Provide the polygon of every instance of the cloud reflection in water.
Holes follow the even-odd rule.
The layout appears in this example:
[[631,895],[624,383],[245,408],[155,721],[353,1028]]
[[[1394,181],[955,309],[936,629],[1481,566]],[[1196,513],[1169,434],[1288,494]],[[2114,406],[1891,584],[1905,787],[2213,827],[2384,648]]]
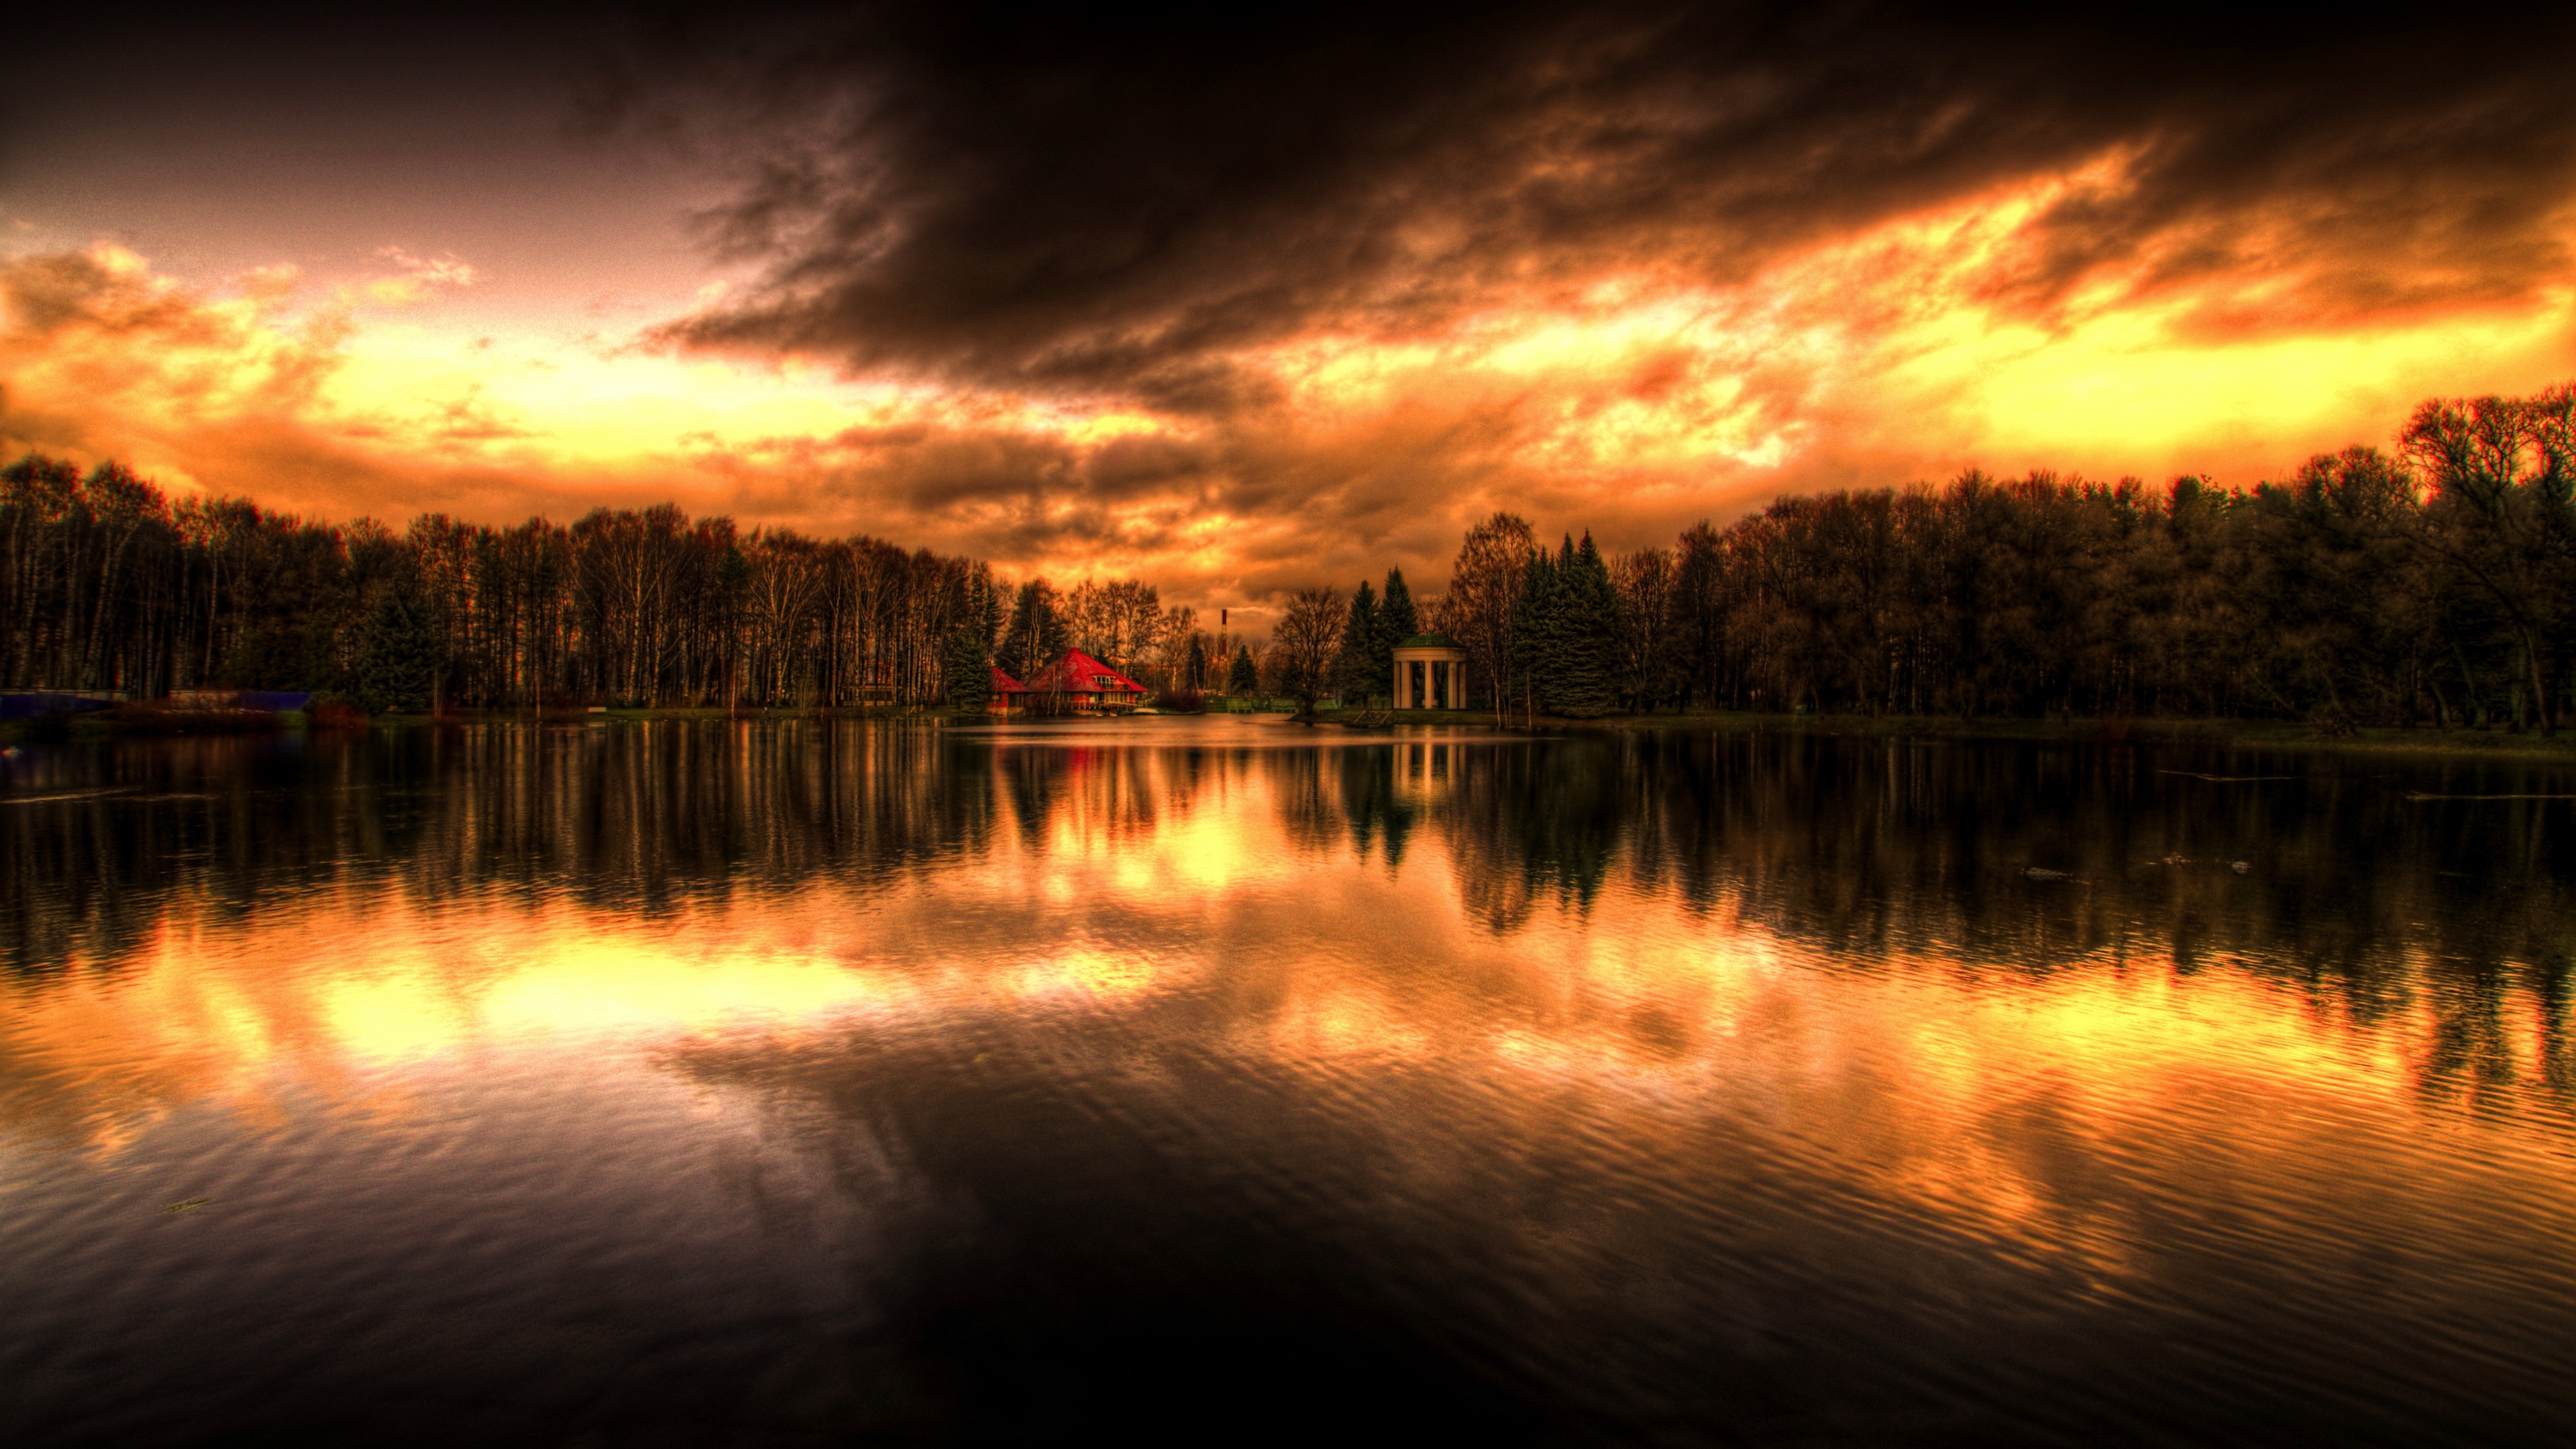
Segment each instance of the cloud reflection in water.
[[[1610,1423],[1643,1403],[1689,1420],[1713,1393],[1671,1355],[1719,1342],[1746,1359],[1910,1360],[1945,1312],[2034,1363],[2072,1303],[2124,1303],[2137,1321],[2083,1342],[2120,1398],[2119,1342],[2218,1293],[2277,1338],[2387,1307],[2448,1324],[2536,1322],[2528,1285],[2566,1281],[2571,1085],[2560,860],[2546,817],[2520,806],[2474,818],[2325,761],[2260,792],[2163,775],[2142,752],[1653,736],[1544,742],[1460,735],[1381,740],[1220,719],[1138,733],[668,725],[153,745],[40,764],[1,818],[17,972],[0,1032],[0,1114],[24,1179],[61,1148],[108,1169],[343,1123],[342,1153],[434,1137],[460,1153],[460,1191],[495,1169],[458,1146],[520,1123],[531,1163],[698,1161],[669,1171],[689,1221],[825,1282],[835,1330],[899,1344],[907,1393],[1021,1403],[979,1376],[1037,1346],[1086,1364],[1101,1302],[1154,1318],[1144,1337],[1282,1333],[1327,1359],[1382,1331],[1462,1404],[1528,1373],[1568,1424]],[[1202,1301],[1215,1284],[1285,1315],[1267,1329]],[[1893,1295],[1869,1331],[1849,1322],[1871,1274]]]

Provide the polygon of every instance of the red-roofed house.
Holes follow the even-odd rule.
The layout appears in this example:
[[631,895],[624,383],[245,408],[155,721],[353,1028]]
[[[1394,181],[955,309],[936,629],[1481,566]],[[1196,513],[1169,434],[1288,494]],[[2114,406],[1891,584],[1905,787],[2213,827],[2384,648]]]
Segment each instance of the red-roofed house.
[[991,691],[987,706],[988,713],[1003,714],[1025,710],[1029,703],[1030,693],[1027,687],[999,668],[995,666],[992,671]]
[[1079,713],[1120,712],[1142,705],[1147,691],[1140,683],[1076,649],[1035,675],[1026,684],[1029,702],[1041,708],[1063,708]]

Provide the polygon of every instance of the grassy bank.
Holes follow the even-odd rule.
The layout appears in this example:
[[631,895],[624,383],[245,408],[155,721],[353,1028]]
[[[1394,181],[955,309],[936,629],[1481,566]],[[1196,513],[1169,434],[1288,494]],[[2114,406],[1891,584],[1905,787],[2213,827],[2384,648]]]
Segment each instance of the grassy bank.
[[[2366,728],[2330,735],[2300,723],[2217,719],[2034,719],[1913,716],[1793,716],[1743,712],[1615,715],[1594,719],[1512,716],[1500,724],[1507,732],[1545,734],[1675,731],[1746,735],[2118,744],[2176,744],[2248,750],[2472,755],[2484,758],[2576,761],[2576,730],[2564,730],[2555,738],[2503,729]],[[410,729],[449,725],[548,723],[886,721],[972,725],[1003,722],[985,713],[916,707],[727,709],[722,708],[614,708],[604,711],[457,711],[442,715],[390,714],[364,721],[367,728]],[[100,713],[0,723],[0,746],[117,736],[260,733],[316,727],[299,714],[253,719]],[[1398,712],[1383,723],[1361,723],[1358,709],[1320,713],[1311,723],[1368,732],[1423,726],[1496,727],[1492,711],[1427,710]]]
[[[596,712],[585,708],[542,710],[454,710],[437,714],[403,713],[316,719],[300,713],[266,714],[208,711],[176,711],[133,707],[0,723],[0,744],[111,737],[267,733],[333,728],[411,729],[481,725],[569,725],[647,722],[740,722],[895,721],[965,725],[1005,722],[983,711],[913,706],[870,706],[841,708],[799,707],[729,709],[718,707],[614,707]],[[1288,703],[1277,701],[1234,713],[1285,713]],[[1026,723],[1032,716],[1011,716],[1010,723]],[[1197,716],[1163,715],[1146,717],[1184,718]]]
[[[2116,744],[2181,744],[2234,749],[2352,753],[2467,754],[2490,758],[2526,758],[2576,761],[2576,730],[2563,730],[2556,738],[2501,729],[2363,728],[2332,735],[2295,722],[2223,719],[2048,719],[1838,715],[1800,716],[1745,712],[1660,713],[1580,719],[1544,715],[1506,717],[1499,727],[1511,733],[1693,732],[1744,735]],[[1497,725],[1492,711],[1406,711],[1395,716],[1390,728],[1411,725]]]
[[2330,734],[2296,722],[2222,719],[2036,719],[1911,716],[1790,716],[1749,713],[1658,714],[1577,720],[1539,716],[1534,726],[1539,732],[1676,730],[1739,734],[1806,735],[1829,737],[2098,743],[2178,744],[2273,751],[2319,751],[2345,753],[2455,753],[2576,761],[2576,730],[2563,730],[2554,738],[2543,738],[2536,729],[2517,734],[2506,729],[2366,728]]
[[252,734],[336,728],[410,729],[449,726],[521,724],[575,725],[589,723],[656,721],[772,721],[838,719],[981,720],[983,714],[913,708],[729,710],[694,708],[618,708],[595,712],[584,710],[457,710],[438,714],[396,713],[368,716],[347,712],[338,718],[309,716],[300,712],[269,714],[228,711],[184,711],[128,708],[34,718],[0,724],[0,743],[19,744],[49,740],[139,736]]
[[[1361,718],[1372,713],[1356,707],[1318,714],[1317,722],[1362,730],[1427,725],[1493,727],[1496,718],[1491,710],[1409,710],[1389,712],[1383,723],[1363,723]],[[1589,727],[1600,722],[1567,722],[1563,725],[1572,728]],[[1543,728],[1558,723],[1543,715],[1539,723]]]

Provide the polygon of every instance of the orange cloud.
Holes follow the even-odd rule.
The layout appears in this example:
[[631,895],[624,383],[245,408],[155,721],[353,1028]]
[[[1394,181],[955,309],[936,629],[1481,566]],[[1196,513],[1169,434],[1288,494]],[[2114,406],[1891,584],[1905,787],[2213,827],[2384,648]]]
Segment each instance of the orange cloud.
[[1539,281],[1433,326],[1309,333],[1209,356],[1235,387],[1230,405],[1175,411],[1130,399],[1039,397],[968,384],[853,378],[800,359],[729,361],[597,339],[473,333],[441,324],[436,297],[479,281],[470,263],[388,249],[400,311],[368,312],[361,294],[312,303],[294,267],[248,272],[220,296],[185,289],[121,247],[22,259],[0,266],[6,443],[131,461],[167,482],[241,494],[333,518],[436,509],[491,522],[671,497],[698,511],[975,553],[1013,570],[1142,573],[1182,600],[1243,604],[1322,578],[1359,578],[1394,563],[1435,582],[1466,523],[1499,506],[1629,547],[1798,489],[2041,466],[2112,475],[2208,471],[2237,484],[2286,470],[2310,452],[2385,436],[2415,398],[2438,392],[2527,390],[2576,371],[2576,278],[2517,297],[2348,314],[2290,305],[2272,326],[2252,320],[2315,280],[2294,267],[2170,280],[2171,259],[2149,253],[2032,306],[2026,282],[2058,242],[2044,222],[2122,178],[2117,157],[1923,211],[1795,252],[1722,287],[1650,262],[1571,285]]
[[433,259],[419,258],[399,247],[387,246],[378,250],[377,257],[394,263],[398,270],[394,275],[375,278],[344,292],[381,305],[397,307],[415,306],[427,300],[436,289],[471,287],[480,278],[476,268],[449,255]]

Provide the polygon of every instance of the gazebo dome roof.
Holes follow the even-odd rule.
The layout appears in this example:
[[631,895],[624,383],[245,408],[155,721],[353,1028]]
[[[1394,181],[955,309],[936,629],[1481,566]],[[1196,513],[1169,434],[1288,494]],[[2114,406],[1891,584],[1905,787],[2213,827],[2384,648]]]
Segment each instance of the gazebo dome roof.
[[1454,640],[1444,634],[1434,633],[1422,633],[1407,638],[1398,642],[1394,647],[1399,648],[1440,648],[1455,649],[1459,647]]

